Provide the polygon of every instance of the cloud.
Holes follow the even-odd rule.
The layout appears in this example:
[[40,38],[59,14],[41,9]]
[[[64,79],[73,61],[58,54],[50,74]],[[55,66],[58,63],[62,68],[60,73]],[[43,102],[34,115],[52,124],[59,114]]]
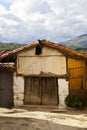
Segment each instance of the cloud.
[[5,14],[6,13],[6,9],[4,8],[5,7],[0,4],[0,14]]
[[[1,41],[26,43],[32,41],[39,39],[47,39],[52,41],[57,42],[61,41],[66,40],[72,37],[77,36],[83,33],[87,33],[87,0],[62,0],[64,1],[58,0],[39,0],[41,1],[35,0],[31,0],[33,1],[27,0],[3,0],[4,4],[3,5],[0,0],[0,39]],[[6,8],[6,4],[8,4],[9,5],[8,9]]]

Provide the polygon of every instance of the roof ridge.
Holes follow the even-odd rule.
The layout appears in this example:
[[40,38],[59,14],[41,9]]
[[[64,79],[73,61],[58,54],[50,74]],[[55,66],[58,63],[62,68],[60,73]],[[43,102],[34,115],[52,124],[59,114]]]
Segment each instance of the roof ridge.
[[[47,46],[48,46],[55,48],[63,52],[61,53],[64,53],[64,51],[67,53],[72,56],[73,55],[82,56],[80,57],[87,58],[87,56],[83,56],[85,55],[81,53],[71,49],[64,45],[57,43],[51,42],[46,40],[42,40],[42,42],[41,43]],[[46,44],[46,42],[47,42],[47,43]],[[47,45],[47,44],[48,44],[49,45]],[[71,54],[69,54],[69,53],[70,53]]]
[[40,40],[38,40],[34,42],[32,42],[26,45],[19,48],[15,49],[11,51],[1,55],[0,57],[1,61],[2,59],[14,54],[15,54],[24,50],[26,50],[30,48],[35,46],[36,45],[41,44],[45,46],[51,47],[58,50],[62,53],[66,55],[67,57],[67,55],[70,56],[78,58],[82,58],[83,60],[83,58],[87,59],[87,56],[78,52],[67,47],[61,44],[52,42],[44,39]]

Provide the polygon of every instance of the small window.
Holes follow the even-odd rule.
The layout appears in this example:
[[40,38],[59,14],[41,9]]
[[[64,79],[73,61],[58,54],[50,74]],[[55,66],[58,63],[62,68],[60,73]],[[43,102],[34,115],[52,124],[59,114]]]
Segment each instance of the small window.
[[42,53],[42,47],[39,45],[38,44],[35,48],[35,54],[38,55]]

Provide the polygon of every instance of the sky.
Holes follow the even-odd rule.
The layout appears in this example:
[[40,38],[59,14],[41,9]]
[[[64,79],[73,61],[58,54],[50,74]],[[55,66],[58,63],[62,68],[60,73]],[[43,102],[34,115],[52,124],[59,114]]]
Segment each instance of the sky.
[[26,43],[26,44],[30,42],[35,41],[39,39],[44,39],[49,40],[53,42],[59,43],[59,42],[68,40],[72,38],[83,34],[87,34],[87,0],[0,0],[0,42]]

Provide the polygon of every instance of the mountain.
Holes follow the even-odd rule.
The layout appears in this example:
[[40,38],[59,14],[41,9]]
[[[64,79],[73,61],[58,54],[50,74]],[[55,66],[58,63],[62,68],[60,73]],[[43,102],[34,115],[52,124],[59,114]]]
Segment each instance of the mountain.
[[67,46],[83,46],[83,47],[87,46],[87,34],[82,34],[84,35],[81,35],[77,37],[73,38],[70,40],[62,42],[61,43]]

